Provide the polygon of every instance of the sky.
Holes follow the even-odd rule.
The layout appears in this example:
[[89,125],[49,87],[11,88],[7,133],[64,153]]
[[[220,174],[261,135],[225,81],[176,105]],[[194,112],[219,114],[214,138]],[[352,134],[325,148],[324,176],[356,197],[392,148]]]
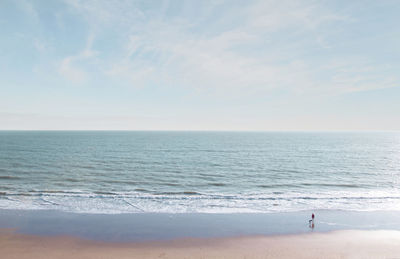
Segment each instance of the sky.
[[400,1],[287,1],[283,0],[241,1],[205,0],[199,1],[61,0],[0,0],[0,130],[218,130],[241,131],[351,131],[400,130]]

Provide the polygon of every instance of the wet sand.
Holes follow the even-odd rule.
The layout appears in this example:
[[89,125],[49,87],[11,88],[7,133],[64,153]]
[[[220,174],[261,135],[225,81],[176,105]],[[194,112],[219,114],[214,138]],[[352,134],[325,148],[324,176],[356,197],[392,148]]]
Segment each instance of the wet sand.
[[[400,230],[400,218],[398,212],[359,212],[337,211],[314,211],[261,214],[252,213],[248,214],[241,213],[225,214],[188,213],[181,214],[161,213],[111,214],[95,214],[73,213],[57,211],[29,210],[0,210],[0,228],[11,228],[16,229],[17,233],[41,236],[71,236],[89,240],[109,242],[137,242],[171,240],[190,238],[221,238],[243,236],[261,236],[303,234],[314,232],[327,232],[339,230]],[[313,212],[316,216],[314,230],[309,228],[308,222]]]
[[187,238],[162,241],[130,242],[108,242],[88,240],[69,236],[40,236],[15,233],[14,229],[0,229],[0,250],[1,258],[110,258],[400,258],[400,231],[388,230],[343,230],[324,233],[311,233],[292,235],[250,236],[227,238]]

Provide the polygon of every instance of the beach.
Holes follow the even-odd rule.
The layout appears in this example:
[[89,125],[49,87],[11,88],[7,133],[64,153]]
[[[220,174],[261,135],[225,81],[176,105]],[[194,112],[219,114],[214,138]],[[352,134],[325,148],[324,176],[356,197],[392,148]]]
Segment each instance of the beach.
[[0,247],[2,258],[400,258],[400,231],[355,231],[347,230],[324,233],[314,233],[293,235],[271,236],[259,236],[207,239],[179,239],[170,241],[135,243],[112,243],[84,240],[67,236],[51,237],[42,237],[30,235],[16,234],[11,230],[2,229],[0,233]]
[[396,212],[365,212],[317,211],[314,230],[307,225],[308,212],[300,212],[273,214],[159,214],[83,214],[54,211],[0,210],[0,251],[3,258],[400,258],[400,222]]

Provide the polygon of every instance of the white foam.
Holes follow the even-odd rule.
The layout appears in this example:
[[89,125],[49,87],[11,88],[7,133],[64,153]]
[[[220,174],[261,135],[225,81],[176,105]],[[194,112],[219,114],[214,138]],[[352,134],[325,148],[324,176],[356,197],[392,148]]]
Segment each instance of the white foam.
[[301,192],[294,192],[277,194],[267,193],[257,193],[236,195],[215,193],[190,195],[176,194],[163,195],[145,194],[137,192],[129,192],[112,194],[99,194],[89,193],[79,190],[69,192],[51,193],[35,193],[31,196],[14,194],[3,195],[0,199],[0,209],[38,209],[57,210],[81,213],[134,213],[149,212],[186,213],[190,212],[213,213],[262,213],[324,209],[365,211],[382,210],[393,210],[400,211],[400,193],[384,191],[376,192],[324,192],[308,194]]

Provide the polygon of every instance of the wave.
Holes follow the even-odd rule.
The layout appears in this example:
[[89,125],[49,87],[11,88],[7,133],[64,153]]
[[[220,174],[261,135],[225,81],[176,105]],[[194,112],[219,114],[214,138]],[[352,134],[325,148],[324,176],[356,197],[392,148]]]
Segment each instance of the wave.
[[217,177],[218,178],[225,178],[225,175],[221,175],[209,173],[201,173],[197,174],[200,176],[209,177],[211,178],[209,179]]
[[117,195],[119,194],[112,192],[100,191],[97,191],[93,192],[94,194],[109,195]]
[[100,180],[97,182],[110,183],[117,183],[131,185],[137,185],[143,182],[138,181],[126,180]]
[[154,193],[157,195],[201,195],[203,194],[193,191],[184,191],[182,192],[164,192]]
[[264,184],[260,185],[257,185],[257,187],[264,188],[282,188],[297,187],[300,185],[296,184]]
[[220,183],[210,183],[207,185],[214,186],[225,186],[228,184]]
[[363,187],[363,185],[355,184],[337,184],[321,183],[303,183],[300,185],[307,186],[313,186],[330,187],[341,187],[354,188],[358,188]]
[[172,186],[180,186],[180,184],[174,183],[159,183],[159,185]]
[[341,188],[339,187],[352,188],[360,188],[365,187],[364,185],[356,184],[343,184],[331,183],[333,184],[327,183],[294,183],[292,184],[267,184],[257,185],[257,187],[264,188],[293,188],[312,187],[336,187]]
[[194,191],[172,192],[151,192],[147,190],[143,191],[122,192],[106,191],[85,192],[80,190],[32,190],[32,192],[0,192],[0,209],[46,209],[90,213],[116,213],[163,212],[174,213],[197,212],[213,213],[250,212],[263,212],[268,213],[273,212],[296,211],[312,209],[358,210],[399,210],[400,194],[392,195],[388,193],[374,194],[349,193],[340,195],[328,192],[320,195],[299,195],[294,193],[246,194],[235,194],[201,193]]
[[31,190],[28,192],[32,193],[43,194],[53,193],[57,194],[55,193],[65,194],[84,193],[81,191],[73,191],[57,190]]
[[63,180],[69,182],[81,182],[82,180],[81,179],[73,178],[65,178],[61,180]]
[[136,188],[135,191],[140,192],[151,192],[149,190],[142,188]]
[[158,192],[140,188],[138,188],[133,191],[124,192],[108,191],[99,191],[87,192],[80,190],[31,190],[27,192],[0,192],[1,195],[20,196],[57,196],[61,195],[64,197],[97,197],[96,194],[113,197],[127,197],[139,199],[144,198],[151,198],[158,199],[166,198],[179,199],[186,196],[194,198],[194,196],[202,199],[231,200],[233,199],[238,200],[344,200],[348,199],[357,200],[375,200],[396,199],[400,199],[400,192],[396,195],[388,195],[389,193],[378,195],[366,195],[361,195],[361,193],[349,193],[345,195],[337,193],[328,193],[317,195],[318,194],[308,195],[301,195],[294,193],[276,192],[272,192],[269,194],[262,193],[244,194],[232,194],[210,193],[204,193],[196,191],[174,191]]
[[16,176],[2,175],[0,175],[0,179],[7,180],[16,180],[21,179],[20,177]]

